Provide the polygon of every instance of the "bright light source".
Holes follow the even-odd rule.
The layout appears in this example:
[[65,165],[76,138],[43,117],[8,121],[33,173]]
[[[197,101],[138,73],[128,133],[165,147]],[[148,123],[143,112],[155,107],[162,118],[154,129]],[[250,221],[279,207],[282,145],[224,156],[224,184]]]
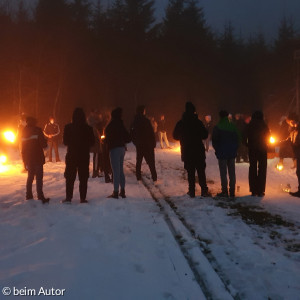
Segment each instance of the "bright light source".
[[6,163],[7,161],[7,156],[3,155],[1,155],[0,158],[0,164]]
[[11,143],[14,143],[16,139],[16,136],[13,131],[7,130],[9,131],[5,131],[3,134],[5,139]]
[[270,143],[273,144],[277,141],[275,139],[272,135],[270,138]]
[[105,137],[105,135],[103,135],[102,134],[101,139],[104,139]]
[[283,169],[283,165],[279,163],[279,165],[278,163],[276,167],[278,171],[282,171]]

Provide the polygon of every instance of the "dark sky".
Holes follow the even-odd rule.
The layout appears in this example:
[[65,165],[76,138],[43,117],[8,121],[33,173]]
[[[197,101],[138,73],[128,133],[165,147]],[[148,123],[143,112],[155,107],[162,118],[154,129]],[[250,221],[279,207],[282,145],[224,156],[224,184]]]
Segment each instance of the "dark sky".
[[[280,25],[280,21],[285,17],[288,19],[292,18],[294,22],[296,31],[300,34],[300,0],[199,0],[199,4],[204,8],[207,23],[215,32],[222,32],[225,24],[231,21],[236,30],[236,34],[244,37],[248,37],[252,34],[263,33],[268,40],[272,40],[276,37],[278,26]],[[163,17],[165,8],[167,6],[168,0],[156,0],[156,5],[157,9],[156,14],[161,18]],[[112,0],[103,0],[103,3],[112,3]]]
[[[285,17],[288,19],[292,18],[294,22],[297,32],[300,33],[300,0],[199,0],[200,6],[204,7],[205,17],[208,25],[210,25],[214,31],[222,32],[225,24],[230,20],[236,30],[236,34],[240,34],[244,37],[260,32],[264,33],[268,40],[272,39],[276,36],[278,27],[281,21]],[[159,15],[164,15],[164,6],[165,8],[169,0],[156,0]]]

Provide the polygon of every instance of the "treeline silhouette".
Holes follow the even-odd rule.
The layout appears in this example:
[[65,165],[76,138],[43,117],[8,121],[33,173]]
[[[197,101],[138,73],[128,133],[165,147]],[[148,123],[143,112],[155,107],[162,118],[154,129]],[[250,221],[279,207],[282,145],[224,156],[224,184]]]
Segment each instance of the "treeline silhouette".
[[75,106],[82,106],[87,110],[92,108],[107,109],[120,105],[124,108],[125,118],[132,118],[137,104],[146,104],[150,114],[156,115],[162,112],[170,119],[179,117],[183,109],[183,103],[187,100],[193,101],[201,115],[208,113],[215,114],[221,107],[233,112],[250,112],[254,109],[263,108],[267,114],[284,114],[295,94],[296,66],[293,54],[299,47],[299,37],[291,21],[283,19],[278,29],[278,36],[270,45],[261,33],[246,40],[236,36],[234,29],[229,22],[221,34],[216,35],[206,23],[204,12],[196,0],[169,0],[163,20],[159,22],[155,18],[154,1],[142,0],[114,0],[108,9],[104,9],[103,1],[94,2],[83,0],[66,1],[62,0],[37,0],[33,6],[28,6],[26,1],[0,1],[0,115],[2,119],[25,112],[45,121],[51,114],[63,122],[68,121]]

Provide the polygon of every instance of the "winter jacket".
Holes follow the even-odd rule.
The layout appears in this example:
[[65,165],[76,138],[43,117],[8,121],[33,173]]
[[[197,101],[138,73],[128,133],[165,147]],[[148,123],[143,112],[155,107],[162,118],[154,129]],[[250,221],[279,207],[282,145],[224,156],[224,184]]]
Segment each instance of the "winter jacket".
[[107,143],[109,151],[110,150],[119,147],[125,147],[125,144],[130,142],[131,140],[129,132],[127,130],[124,125],[123,121],[120,119],[112,119],[105,129],[105,142]]
[[46,124],[43,131],[45,136],[50,140],[52,140],[57,141],[60,133],[60,129],[58,124],[56,123],[50,123],[50,122]]
[[95,141],[93,130],[93,128],[87,124],[84,118],[84,115],[82,115],[75,110],[73,115],[72,122],[66,125],[64,129],[63,138],[63,142],[67,147],[67,151],[66,158],[71,162],[77,163],[83,161],[88,161],[89,157],[90,148],[94,145]]
[[203,140],[207,139],[208,135],[208,132],[201,120],[199,120],[197,115],[193,113],[189,113],[185,112],[181,120],[177,122],[177,123],[173,132],[173,138],[180,141],[181,149],[181,157],[184,162],[191,161],[196,161],[205,159],[205,150],[202,139]]
[[216,157],[219,159],[232,159],[236,157],[238,148],[239,147],[239,143],[241,139],[240,134],[236,127],[233,123],[229,121],[228,117],[225,117],[220,120],[218,124],[214,127],[212,135],[212,145],[215,150]]
[[28,125],[24,127],[24,128],[21,135],[22,147],[22,158],[25,166],[34,165],[41,165],[45,164],[45,158],[44,154],[43,149],[47,147],[47,141],[44,136],[42,129],[38,127],[34,126],[28,126]]
[[268,144],[270,136],[270,132],[268,127],[263,119],[257,119],[252,118],[249,124],[246,126],[243,138],[244,142],[248,147],[250,152],[250,150],[251,150],[263,152],[267,152],[268,148]]
[[145,149],[149,149],[157,147],[156,146],[156,141],[154,131],[150,120],[146,118],[143,114],[137,114],[135,117],[130,130],[131,137],[134,144],[137,148]]

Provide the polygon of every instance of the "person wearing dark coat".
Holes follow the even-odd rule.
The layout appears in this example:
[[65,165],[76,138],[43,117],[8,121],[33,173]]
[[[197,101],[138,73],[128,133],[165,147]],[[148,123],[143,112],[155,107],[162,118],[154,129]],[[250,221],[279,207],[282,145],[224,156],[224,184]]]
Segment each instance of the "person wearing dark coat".
[[156,146],[156,141],[154,131],[150,120],[146,118],[145,113],[145,106],[142,105],[137,107],[136,115],[132,123],[130,132],[131,134],[132,140],[136,148],[136,177],[139,182],[141,179],[141,167],[143,158],[145,158],[146,162],[148,165],[151,173],[152,179],[155,183],[157,180],[157,174],[155,164],[155,155],[154,150]]
[[248,146],[249,156],[249,185],[252,196],[256,196],[263,197],[265,194],[266,179],[267,171],[267,160],[268,142],[270,137],[270,133],[269,129],[264,120],[263,112],[257,111],[252,114],[251,120],[245,129],[245,133],[243,137],[244,143]]
[[67,124],[64,129],[63,138],[63,142],[67,147],[67,153],[65,159],[66,166],[64,175],[66,179],[66,199],[61,202],[66,203],[71,203],[73,196],[74,183],[78,172],[79,181],[80,203],[87,203],[86,197],[87,193],[87,186],[89,174],[90,148],[94,145],[95,141],[93,130],[93,128],[87,124],[85,114],[82,108],[76,108],[73,113],[72,119],[72,123]]
[[222,192],[216,195],[222,197],[228,197],[228,189],[227,170],[229,177],[229,193],[230,197],[235,197],[235,185],[236,181],[235,170],[235,158],[236,158],[240,140],[240,135],[237,128],[233,122],[229,122],[228,116],[228,112],[223,110],[219,112],[220,120],[218,124],[214,127],[212,137],[212,145],[215,150],[215,154],[218,160],[219,168],[220,172]]
[[23,129],[21,134],[22,148],[22,157],[24,165],[27,169],[28,173],[26,188],[26,200],[30,200],[33,199],[32,186],[33,181],[36,176],[36,187],[38,199],[44,203],[49,202],[49,198],[45,198],[43,191],[43,166],[45,163],[45,158],[43,150],[45,148],[47,148],[47,142],[44,136],[42,129],[36,126],[37,120],[31,117],[27,117],[26,120],[27,125]]
[[48,152],[49,156],[49,162],[52,162],[52,149],[54,148],[55,155],[56,159],[56,162],[60,162],[59,154],[58,149],[58,142],[60,131],[59,125],[56,123],[53,117],[50,117],[49,119],[49,123],[46,124],[43,131],[48,140],[49,150]]
[[[111,113],[112,118],[110,122],[107,126],[105,130],[105,141],[107,144],[109,152],[112,169],[113,175],[113,181],[114,189],[112,195],[108,196],[110,198],[115,198],[117,199],[119,195],[123,198],[126,198],[125,189],[125,177],[123,167],[124,160],[126,148],[126,143],[129,143],[131,141],[129,133],[125,127],[122,118],[122,108],[115,108]],[[119,186],[120,188],[120,194],[119,191]]]
[[300,145],[299,124],[299,120],[298,116],[294,113],[292,113],[288,115],[287,121],[290,127],[290,139],[295,159],[296,159],[296,173],[298,180],[298,190],[295,192],[288,193],[292,196],[296,197],[300,197]]
[[195,171],[197,171],[198,176],[199,180],[199,184],[201,188],[201,196],[206,197],[212,195],[208,192],[208,188],[206,182],[206,176],[205,171],[206,165],[205,158],[206,160],[205,152],[205,148],[202,140],[208,139],[208,132],[204,126],[204,124],[198,118],[195,107],[191,102],[187,102],[185,106],[185,111],[180,121],[178,121],[173,132],[173,138],[180,141],[181,149],[181,158],[184,163],[184,167],[187,171],[188,175],[189,189],[188,193],[191,198],[195,198]]

